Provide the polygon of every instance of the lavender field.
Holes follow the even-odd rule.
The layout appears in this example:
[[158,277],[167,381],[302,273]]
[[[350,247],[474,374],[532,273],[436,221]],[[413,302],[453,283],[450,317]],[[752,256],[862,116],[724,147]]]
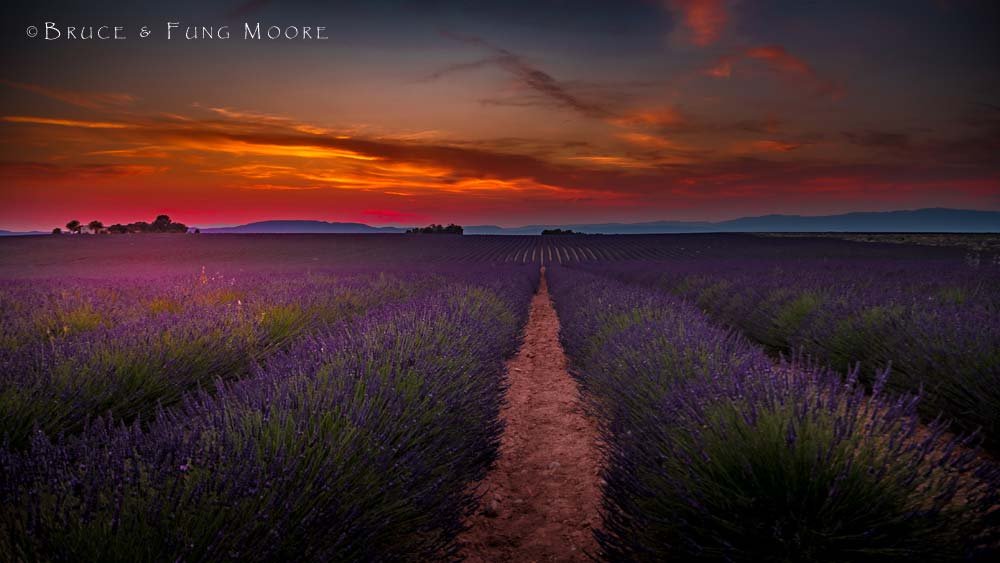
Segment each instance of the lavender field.
[[491,509],[477,487],[500,457],[509,361],[522,347],[533,294],[547,281],[570,371],[599,434],[601,507],[590,557],[613,561],[927,561],[992,560],[1000,545],[1000,270],[997,257],[967,248],[742,235],[547,236],[349,235],[123,235],[8,238],[0,248],[0,561],[434,561],[476,557],[460,547],[470,517]]

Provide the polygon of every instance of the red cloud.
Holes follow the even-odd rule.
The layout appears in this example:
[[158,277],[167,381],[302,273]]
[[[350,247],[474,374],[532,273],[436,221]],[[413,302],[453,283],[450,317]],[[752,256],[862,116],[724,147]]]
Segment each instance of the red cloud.
[[781,45],[764,45],[746,48],[737,53],[720,58],[711,66],[703,70],[703,74],[716,78],[728,78],[733,74],[734,68],[741,60],[756,61],[772,72],[796,81],[815,91],[819,95],[828,95],[838,99],[843,93],[842,88],[834,82],[820,78],[811,65],[801,58],[790,53]]
[[728,14],[724,0],[667,0],[667,7],[681,16],[684,24],[691,34],[690,41],[699,46],[706,46],[715,42],[719,37],[728,20]]
[[777,71],[808,76],[814,76],[812,68],[803,60],[789,53],[784,47],[775,45],[768,45],[766,46],[753,47],[744,51],[744,56],[748,58],[763,61],[771,68]]

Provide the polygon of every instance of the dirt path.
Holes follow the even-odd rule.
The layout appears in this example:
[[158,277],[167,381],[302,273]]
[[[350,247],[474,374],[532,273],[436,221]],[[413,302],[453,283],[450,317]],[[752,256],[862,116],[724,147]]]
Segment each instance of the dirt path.
[[567,370],[567,361],[559,339],[559,322],[549,297],[543,267],[543,274],[539,290],[533,299],[523,345],[508,365],[509,385],[507,404],[501,414],[506,424],[497,466],[480,485],[479,491],[484,493],[481,509],[469,520],[470,529],[459,538],[463,555],[471,562],[517,562],[586,561],[596,550],[591,529],[599,524],[599,461],[596,426],[583,414],[579,390]]

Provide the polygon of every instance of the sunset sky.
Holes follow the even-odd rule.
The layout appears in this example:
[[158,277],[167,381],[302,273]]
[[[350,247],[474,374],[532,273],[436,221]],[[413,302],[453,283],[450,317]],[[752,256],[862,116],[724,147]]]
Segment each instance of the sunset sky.
[[[95,2],[4,2],[0,81],[0,230],[50,229],[72,219],[114,222],[149,220],[162,211],[190,225],[211,226],[271,219],[315,219],[403,225],[447,222],[506,225],[610,221],[713,220],[771,213],[815,214],[928,207],[1000,209],[1000,7],[991,0],[930,0],[831,2],[690,0],[370,1]],[[127,39],[105,41],[28,38],[27,27],[123,25]],[[243,23],[324,27],[328,40],[244,40]],[[185,26],[230,26],[230,40],[183,39]],[[165,34],[170,21],[181,23],[169,42]],[[149,26],[151,37],[139,39],[139,26]]]

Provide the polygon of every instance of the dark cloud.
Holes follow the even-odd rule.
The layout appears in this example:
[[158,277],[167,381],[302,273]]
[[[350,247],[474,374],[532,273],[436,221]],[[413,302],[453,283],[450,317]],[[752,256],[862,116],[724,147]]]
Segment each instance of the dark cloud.
[[12,88],[33,93],[40,96],[87,109],[100,110],[112,110],[133,104],[137,97],[124,93],[92,92],[81,92],[32,84],[0,79],[0,83]]
[[491,52],[495,55],[482,60],[457,64],[432,74],[428,79],[437,79],[452,73],[481,68],[485,66],[498,66],[516,77],[520,83],[556,105],[567,108],[587,117],[602,119],[613,116],[613,112],[602,104],[583,99],[569,90],[567,86],[549,74],[532,65],[521,56],[490,43],[480,37],[445,31],[441,34],[448,38],[468,44]]

